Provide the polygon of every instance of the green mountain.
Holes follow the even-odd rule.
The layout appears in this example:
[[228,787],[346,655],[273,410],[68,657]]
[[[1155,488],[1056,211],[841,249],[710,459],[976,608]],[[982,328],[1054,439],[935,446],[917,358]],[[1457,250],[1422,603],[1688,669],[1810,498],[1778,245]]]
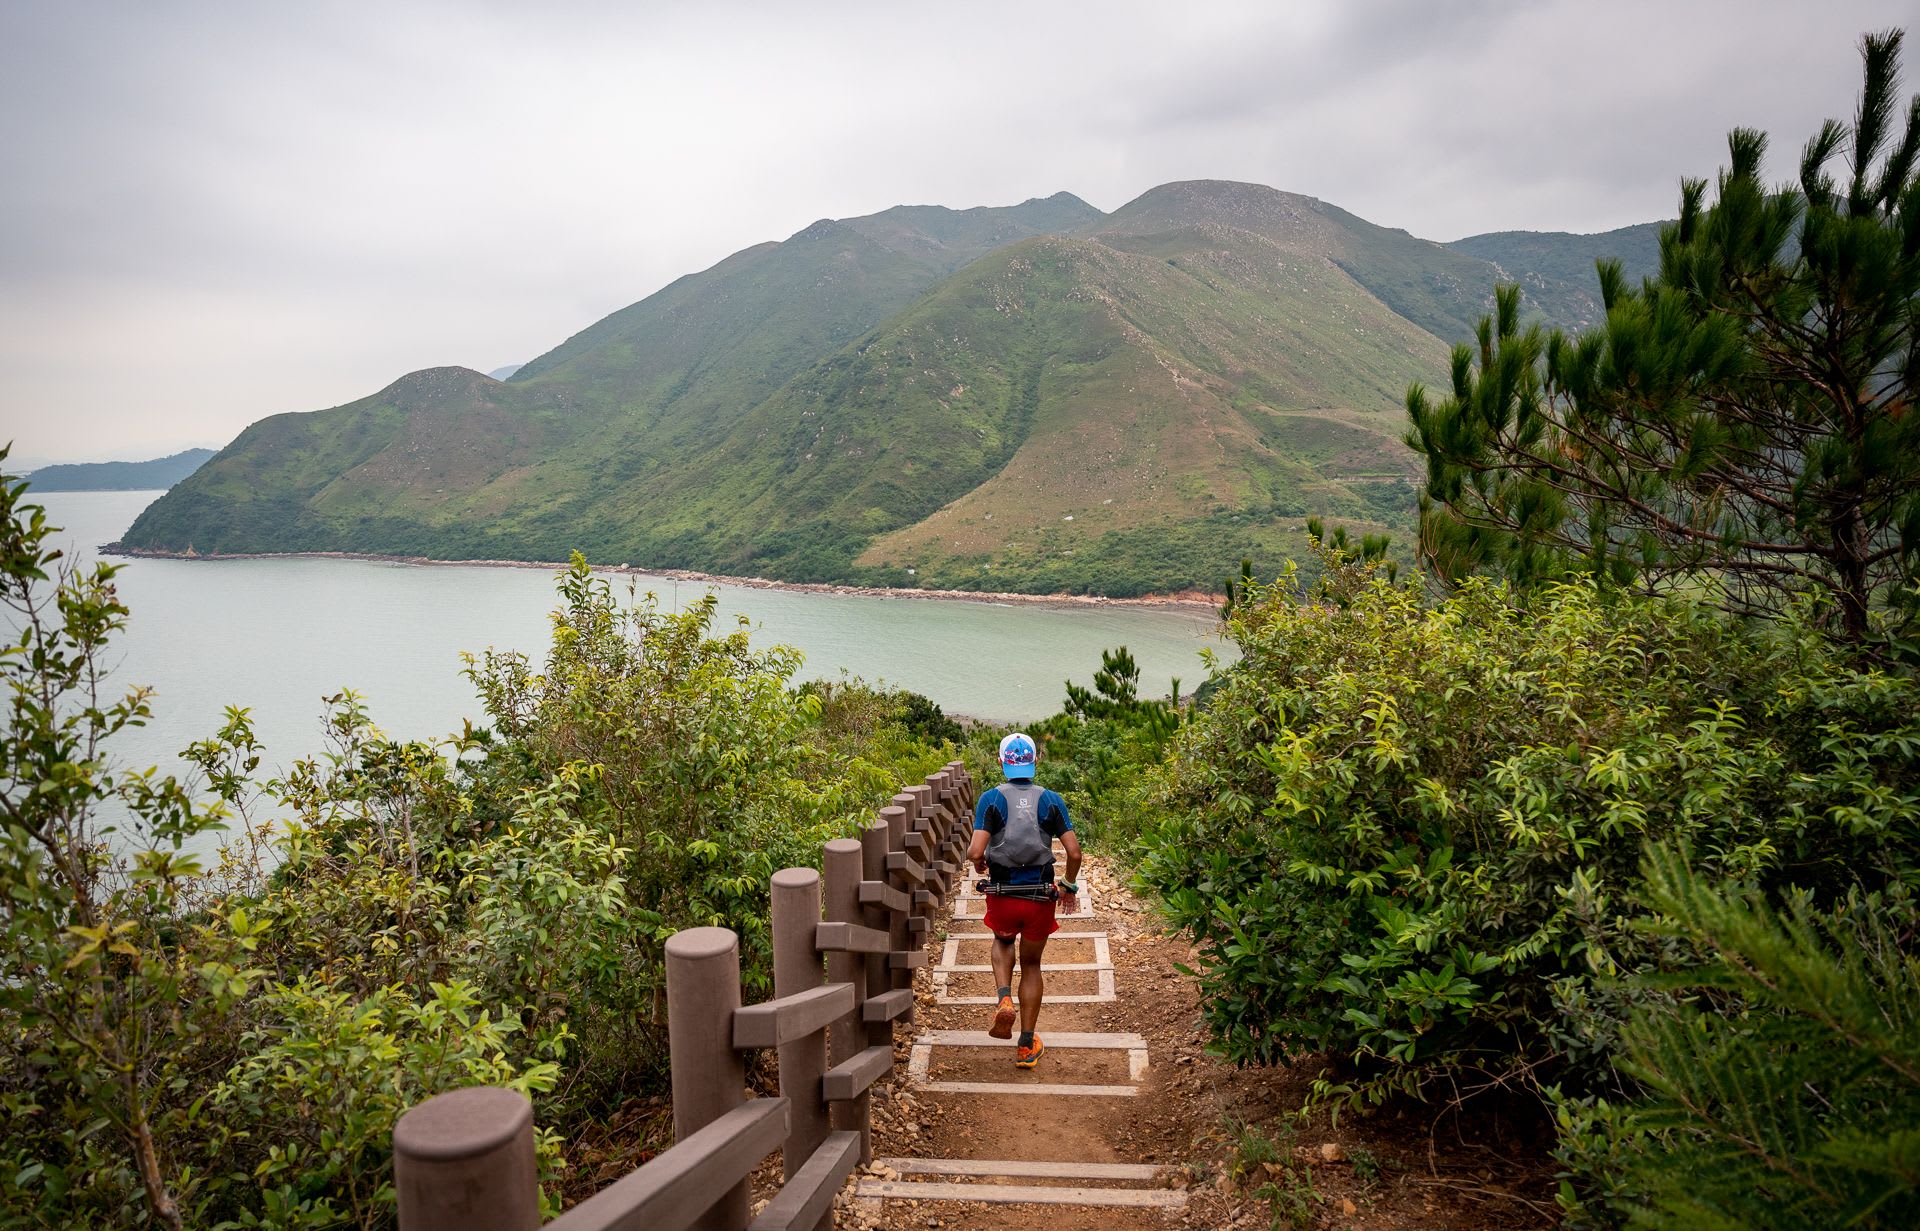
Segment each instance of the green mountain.
[[1469,337],[1501,270],[1462,245],[1493,241],[1491,250],[1540,275],[1545,315],[1569,301],[1557,252],[1592,237],[1538,237],[1537,251],[1499,236],[1440,245],[1374,225],[1317,200],[1250,184],[1203,181],[1157,187],[1108,216],[1065,193],[1003,209],[903,207],[856,220],[820,221],[779,244],[756,245],[606,318],[519,369],[507,382],[459,368],[409,375],[356,404],[255,423],[195,477],[155,503],[128,532],[124,547],[175,551],[352,550],[446,558],[563,559],[571,549],[596,561],[793,579],[1127,594],[1212,584],[1244,555],[1271,562],[1297,548],[1297,526],[1308,511],[1361,523],[1405,525],[1417,471],[1399,438],[1408,381],[1442,379],[1450,343]]
[[216,454],[212,449],[194,448],[161,458],[138,462],[75,463],[48,465],[25,475],[35,491],[158,490],[169,488],[193,473]]
[[1646,223],[1588,236],[1556,232],[1500,232],[1469,237],[1447,245],[1450,249],[1493,265],[1500,281],[1520,284],[1524,298],[1535,311],[1562,327],[1584,329],[1599,323],[1603,316],[1594,264],[1604,258],[1618,259],[1632,282],[1658,271],[1659,231],[1663,223]]

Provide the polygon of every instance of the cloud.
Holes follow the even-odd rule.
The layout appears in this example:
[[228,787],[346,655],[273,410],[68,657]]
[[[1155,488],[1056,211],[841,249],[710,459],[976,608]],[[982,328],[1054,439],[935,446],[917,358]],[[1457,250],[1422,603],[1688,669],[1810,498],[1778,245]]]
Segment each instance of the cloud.
[[1326,3],[1314,4],[693,4],[91,4],[0,7],[0,167],[0,433],[33,454],[117,457],[224,441],[261,414],[349,402],[412,368],[452,362],[485,369],[530,358],[602,315],[749,244],[784,237],[818,217],[867,213],[897,203],[1004,204],[1066,188],[1109,210],[1159,182],[1200,176],[1251,180],[1322,197],[1374,221],[1438,239],[1505,228],[1597,230],[1671,214],[1680,176],[1712,173],[1733,124],[1768,127],[1792,150],[1821,118],[1852,110],[1859,32],[1897,23],[1903,6],[1883,2],[1803,3]]

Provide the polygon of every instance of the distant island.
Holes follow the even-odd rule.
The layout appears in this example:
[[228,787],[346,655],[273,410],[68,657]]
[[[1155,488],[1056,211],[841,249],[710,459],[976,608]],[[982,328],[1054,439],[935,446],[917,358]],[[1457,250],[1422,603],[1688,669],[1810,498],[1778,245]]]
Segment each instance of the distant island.
[[96,463],[55,464],[29,472],[24,476],[36,492],[61,491],[115,491],[168,489],[195,472],[217,453],[215,449],[193,448],[165,457],[138,462],[119,461]]
[[1299,549],[1308,514],[1411,541],[1422,464],[1404,443],[1408,383],[1446,386],[1451,345],[1470,340],[1499,283],[1520,283],[1531,318],[1574,329],[1603,319],[1595,257],[1619,258],[1630,283],[1658,268],[1657,223],[1592,235],[1501,232],[1440,244],[1372,223],[1329,203],[1254,183],[1191,181],[1158,186],[1109,214],[1066,192],[1002,207],[899,206],[868,216],[815,222],[781,242],[754,244],[597,322],[514,370],[420,370],[343,407],[264,418],[132,524],[119,548],[175,554],[342,552],[458,560],[563,560],[576,549],[592,563],[856,586],[1129,597],[1213,589],[1246,558],[1267,575]]

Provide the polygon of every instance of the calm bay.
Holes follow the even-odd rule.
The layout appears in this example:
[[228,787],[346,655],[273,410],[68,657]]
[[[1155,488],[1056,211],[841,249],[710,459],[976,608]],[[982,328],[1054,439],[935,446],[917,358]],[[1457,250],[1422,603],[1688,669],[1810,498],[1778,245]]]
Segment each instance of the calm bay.
[[[152,686],[154,721],[117,739],[111,749],[119,762],[179,770],[178,750],[218,729],[227,705],[248,707],[266,751],[262,769],[271,772],[322,750],[322,698],[346,687],[365,696],[375,721],[392,737],[434,738],[486,717],[462,670],[462,651],[517,650],[542,663],[556,600],[551,573],[531,568],[408,564],[354,559],[273,557],[211,560],[119,559],[118,587],[133,616],[110,655],[112,687]],[[1126,644],[1142,667],[1142,692],[1163,694],[1174,676],[1188,692],[1206,677],[1198,655],[1203,646],[1225,654],[1212,615],[1192,608],[982,602],[765,589],[639,575],[632,580],[669,607],[681,607],[711,590],[719,596],[722,630],[746,616],[756,645],[789,644],[805,653],[802,679],[838,679],[845,673],[922,692],[950,712],[1013,724],[1058,711],[1067,679],[1089,684],[1103,649]],[[37,494],[62,542],[84,560],[96,557],[96,545],[116,540],[157,491]]]

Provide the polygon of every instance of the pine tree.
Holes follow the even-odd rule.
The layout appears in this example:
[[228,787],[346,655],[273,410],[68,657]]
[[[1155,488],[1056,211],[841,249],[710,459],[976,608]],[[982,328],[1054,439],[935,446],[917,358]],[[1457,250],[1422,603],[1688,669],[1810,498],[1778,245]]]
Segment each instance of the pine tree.
[[1863,39],[1864,85],[1855,122],[1828,121],[1804,148],[1797,183],[1771,189],[1761,180],[1765,135],[1743,128],[1729,134],[1730,158],[1709,204],[1704,180],[1683,183],[1679,220],[1662,230],[1660,274],[1632,289],[1614,261],[1598,266],[1606,324],[1576,338],[1521,325],[1519,288],[1502,287],[1473,347],[1454,348],[1451,396],[1434,400],[1418,385],[1409,390],[1410,443],[1428,459],[1422,502],[1422,557],[1446,578],[1491,566],[1524,583],[1582,572],[1650,591],[1680,583],[1738,614],[1775,614],[1796,594],[1823,599],[1840,636],[1857,645],[1875,636],[1873,612],[1886,612],[1891,635],[1911,637],[1920,625],[1920,414],[1912,413],[1920,346],[1920,96],[1908,101],[1903,134],[1894,141],[1900,31]]
[[1802,898],[1779,910],[1708,883],[1690,868],[1686,851],[1652,848],[1645,863],[1648,901],[1668,919],[1668,930],[1711,958],[1708,966],[1662,981],[1678,999],[1648,1001],[1623,1030],[1618,1066],[1641,1082],[1649,1093],[1629,1119],[1641,1134],[1622,1187],[1642,1194],[1629,1221],[1654,1228],[1908,1228],[1920,1225],[1920,962],[1911,945],[1920,914],[1909,889],[1897,882],[1883,894],[1854,894],[1832,911],[1817,912]]

